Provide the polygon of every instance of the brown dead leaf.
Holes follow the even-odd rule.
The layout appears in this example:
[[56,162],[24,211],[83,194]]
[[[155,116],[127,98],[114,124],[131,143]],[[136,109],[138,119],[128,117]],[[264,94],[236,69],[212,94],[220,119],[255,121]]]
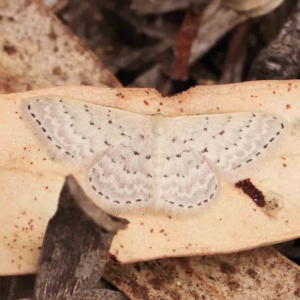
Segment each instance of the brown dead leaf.
[[0,90],[3,93],[17,92],[48,87],[56,85],[106,85],[114,87],[120,86],[120,84],[116,79],[104,66],[91,51],[82,45],[78,39],[63,25],[58,20],[50,11],[38,1],[17,0],[13,1],[7,0],[2,0],[0,6],[1,13],[0,24]]
[[227,255],[220,255],[188,258],[168,259],[124,265],[119,265],[112,262],[108,264],[104,276],[111,283],[133,300],[153,300],[157,299],[172,300],[176,299],[193,300],[197,299],[216,300],[225,300],[229,299],[234,300],[265,300],[270,299],[283,300],[287,299],[294,300],[299,299],[300,293],[300,267],[290,261],[270,247]]

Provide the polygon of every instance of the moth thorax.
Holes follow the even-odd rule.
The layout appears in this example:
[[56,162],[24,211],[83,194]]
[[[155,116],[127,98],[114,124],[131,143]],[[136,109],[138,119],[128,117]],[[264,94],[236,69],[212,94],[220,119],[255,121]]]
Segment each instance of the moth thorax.
[[153,134],[153,139],[151,144],[153,161],[153,173],[156,180],[158,181],[161,176],[164,169],[164,166],[166,154],[166,148],[168,144],[167,140],[165,135],[159,134]]

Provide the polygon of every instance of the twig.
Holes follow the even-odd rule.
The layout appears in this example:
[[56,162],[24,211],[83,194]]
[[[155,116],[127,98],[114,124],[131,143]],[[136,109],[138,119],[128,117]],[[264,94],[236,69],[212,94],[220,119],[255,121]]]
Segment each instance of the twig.
[[187,10],[184,19],[176,36],[175,41],[173,48],[175,56],[175,59],[172,64],[170,70],[169,74],[172,79],[179,80],[186,80],[188,76],[189,61],[191,49],[193,42],[197,35],[202,15],[203,15],[204,8],[207,4],[205,3],[200,5],[194,6],[190,6]]
[[240,25],[237,28],[234,32],[231,40],[229,46],[226,56],[221,77],[219,83],[225,84],[226,83],[239,82],[242,78],[242,68],[245,58],[245,48],[243,42],[249,26],[249,22],[245,22]]

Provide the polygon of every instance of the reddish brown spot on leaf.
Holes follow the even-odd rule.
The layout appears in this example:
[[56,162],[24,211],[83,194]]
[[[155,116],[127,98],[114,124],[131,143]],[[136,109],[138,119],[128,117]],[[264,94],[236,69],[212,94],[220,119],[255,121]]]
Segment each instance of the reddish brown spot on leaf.
[[144,104],[148,106],[150,104],[145,100],[144,99]]
[[54,75],[61,75],[62,73],[62,71],[60,67],[59,66],[55,66],[57,67],[54,67],[52,71]]
[[261,191],[256,188],[249,179],[248,179],[237,182],[235,185],[235,187],[240,189],[255,202],[256,205],[260,207],[264,207],[266,204],[265,198]]
[[116,94],[116,96],[122,98],[122,100],[125,96],[123,94],[119,92],[119,93]]

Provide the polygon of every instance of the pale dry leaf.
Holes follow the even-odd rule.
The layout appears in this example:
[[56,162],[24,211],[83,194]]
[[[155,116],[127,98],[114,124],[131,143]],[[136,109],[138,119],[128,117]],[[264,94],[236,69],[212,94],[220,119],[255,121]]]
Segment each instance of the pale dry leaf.
[[95,85],[93,86],[105,85],[114,87],[121,86],[117,80],[104,66],[91,51],[82,44],[40,1],[14,0],[16,1],[3,0],[0,4],[1,15],[0,22],[0,89],[1,93],[17,92],[54,86],[55,85]]
[[269,13],[280,5],[281,5],[284,0],[223,0],[223,4],[228,7],[250,17],[254,17]]
[[[44,144],[40,142],[24,118],[22,106],[25,100],[32,97],[37,98],[47,95],[76,99],[90,103],[112,107],[146,115],[159,113],[171,116],[181,116],[193,114],[224,114],[249,111],[281,117],[288,129],[286,138],[270,158],[259,166],[255,173],[249,174],[251,180],[243,182],[238,186],[225,180],[220,180],[220,197],[207,208],[197,214],[175,217],[162,212],[154,213],[148,210],[143,213],[122,213],[130,222],[128,229],[118,233],[114,240],[110,253],[122,263],[174,256],[188,256],[232,252],[274,243],[294,238],[299,236],[299,200],[296,195],[300,194],[298,182],[299,174],[299,114],[300,104],[298,98],[300,92],[299,81],[267,81],[219,86],[197,87],[169,98],[163,98],[153,89],[114,89],[90,87],[62,87],[9,95],[0,97],[0,108],[6,114],[0,114],[1,157],[0,161],[1,167],[0,179],[2,193],[0,202],[2,208],[0,241],[1,241],[0,255],[8,258],[1,262],[0,269],[3,274],[35,272],[39,248],[47,222],[56,209],[56,203],[65,175],[73,170],[67,160],[57,160],[53,162]],[[86,179],[86,166],[75,172],[76,177],[93,199],[97,201]]]
[[51,11],[56,13],[61,11],[69,4],[69,0],[43,0],[43,3],[48,7],[52,10]]
[[247,20],[247,16],[239,13],[223,5],[222,4],[221,0],[212,0],[207,6],[204,12],[199,28],[196,39],[194,41],[191,49],[190,60],[190,64],[194,63],[197,59],[205,54],[216,42],[237,25]]

